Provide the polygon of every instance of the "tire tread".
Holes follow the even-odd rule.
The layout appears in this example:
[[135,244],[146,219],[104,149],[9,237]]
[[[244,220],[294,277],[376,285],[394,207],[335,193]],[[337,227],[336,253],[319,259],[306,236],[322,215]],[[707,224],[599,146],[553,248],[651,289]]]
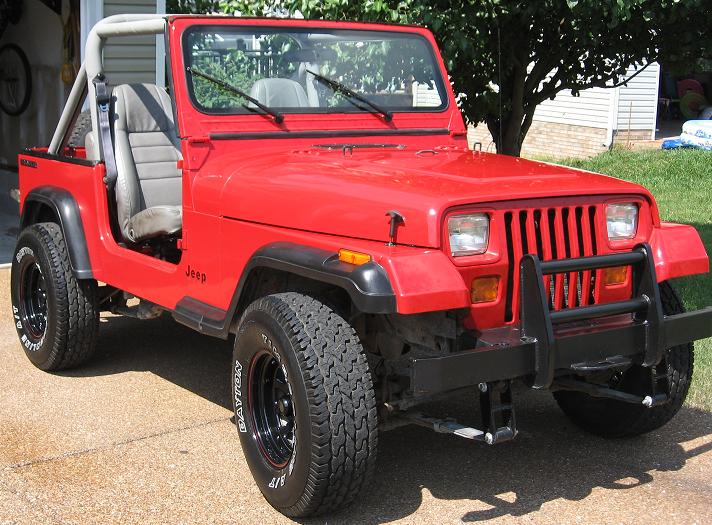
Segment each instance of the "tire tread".
[[371,376],[365,353],[353,328],[337,313],[316,299],[297,293],[290,292],[271,295],[258,300],[246,310],[245,315],[255,309],[266,311],[287,328],[305,382],[310,408],[312,439],[310,470],[304,491],[300,499],[291,507],[277,509],[289,516],[301,517],[330,512],[352,503],[374,472],[378,437],[376,404]]
[[99,319],[96,295],[96,280],[77,280],[72,271],[68,252],[61,228],[55,223],[37,223],[27,229],[26,234],[35,238],[45,252],[50,264],[50,277],[55,294],[55,322],[54,339],[51,352],[46,361],[36,366],[46,371],[56,371],[76,367],[87,361],[93,355],[98,331]]

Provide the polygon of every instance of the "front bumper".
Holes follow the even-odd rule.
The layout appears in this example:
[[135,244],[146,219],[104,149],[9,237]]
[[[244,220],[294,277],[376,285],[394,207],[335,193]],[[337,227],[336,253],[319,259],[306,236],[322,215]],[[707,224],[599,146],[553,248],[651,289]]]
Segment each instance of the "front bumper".
[[[536,255],[526,255],[521,262],[521,327],[489,330],[481,334],[477,348],[436,357],[412,359],[410,374],[410,391],[415,396],[430,395],[488,382],[524,378],[536,389],[549,388],[557,375],[578,374],[634,363],[652,367],[661,361],[665,349],[712,336],[712,307],[676,315],[664,316],[651,249],[646,243],[626,253],[541,262]],[[633,298],[625,301],[550,312],[544,286],[543,275],[601,269],[626,265],[633,266]]]

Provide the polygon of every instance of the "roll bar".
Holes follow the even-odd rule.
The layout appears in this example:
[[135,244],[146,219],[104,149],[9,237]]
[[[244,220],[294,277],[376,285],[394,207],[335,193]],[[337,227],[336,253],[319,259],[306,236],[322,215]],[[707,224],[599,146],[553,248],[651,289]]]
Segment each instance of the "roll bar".
[[[91,79],[104,72],[103,65],[103,49],[107,38],[137,35],[161,34],[165,32],[167,14],[122,14],[108,17],[101,20],[93,27],[88,36],[85,48],[85,61],[82,65],[75,80],[48,149],[48,153],[57,154],[64,138],[68,132],[78,105],[82,102],[82,96],[84,89],[88,89],[88,98],[92,103],[96,96]],[[90,103],[92,126],[95,142],[98,143],[97,131],[98,127],[96,104]]]

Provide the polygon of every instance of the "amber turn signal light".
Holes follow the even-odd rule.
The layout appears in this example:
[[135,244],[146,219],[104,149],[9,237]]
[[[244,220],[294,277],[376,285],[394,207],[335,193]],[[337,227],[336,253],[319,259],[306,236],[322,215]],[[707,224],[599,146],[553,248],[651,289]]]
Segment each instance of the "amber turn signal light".
[[355,265],[362,265],[367,263],[372,260],[371,255],[363,253],[345,249],[340,249],[338,253],[338,259],[343,262]]
[[490,276],[488,277],[480,277],[473,280],[471,286],[471,302],[475,303],[495,302],[498,296],[499,278],[495,276]]
[[627,270],[628,270],[626,266],[619,267],[606,268],[604,271],[604,285],[613,285],[622,284],[626,281],[627,275]]

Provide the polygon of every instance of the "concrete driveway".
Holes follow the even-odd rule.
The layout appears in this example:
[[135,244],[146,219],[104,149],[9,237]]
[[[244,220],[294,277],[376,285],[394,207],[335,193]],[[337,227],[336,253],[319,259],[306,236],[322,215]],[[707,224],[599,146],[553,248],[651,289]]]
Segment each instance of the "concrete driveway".
[[[230,344],[196,334],[166,318],[144,322],[115,317],[102,318],[99,351],[92,362],[80,370],[52,375],[33,369],[19,346],[9,313],[9,270],[0,271],[0,445],[0,523],[122,523],[282,523],[288,521],[266,504],[253,484],[231,421],[229,376]],[[520,400],[518,417],[521,433],[516,441],[491,448],[414,427],[404,427],[381,435],[377,476],[359,504],[335,516],[311,521],[315,523],[458,523],[463,522],[530,523],[712,523],[712,414],[685,408],[668,427],[644,438],[610,441],[588,436],[569,424],[546,394],[534,394]],[[434,408],[472,420],[470,408],[474,400],[464,397]]]

